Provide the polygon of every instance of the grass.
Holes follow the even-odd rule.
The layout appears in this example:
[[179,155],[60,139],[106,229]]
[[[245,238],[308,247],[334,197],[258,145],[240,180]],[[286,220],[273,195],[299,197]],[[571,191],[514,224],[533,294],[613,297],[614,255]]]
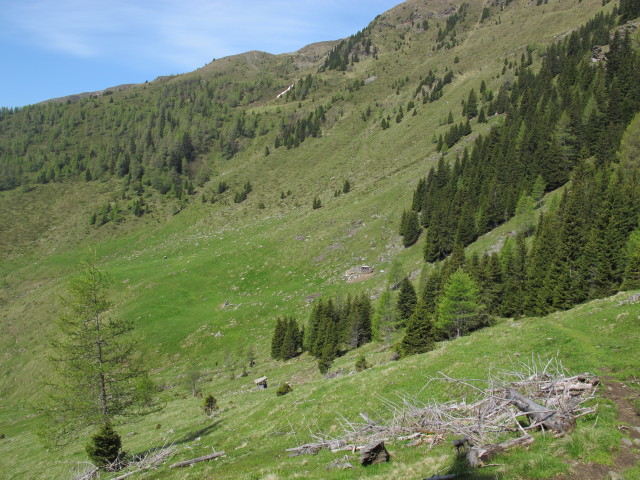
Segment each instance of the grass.
[[[506,320],[473,336],[442,344],[436,351],[393,363],[377,343],[362,348],[373,368],[354,374],[357,351],[339,359],[333,368],[347,373],[330,381],[321,377],[313,360],[304,356],[282,364],[269,359],[269,340],[277,315],[295,315],[304,322],[310,311],[305,297],[319,292],[326,297],[366,291],[375,295],[386,282],[391,261],[399,262],[404,273],[417,272],[422,266],[421,243],[404,250],[397,232],[401,212],[410,206],[412,190],[438,159],[431,136],[449,129],[440,122],[452,110],[456,123],[462,119],[460,103],[483,79],[494,92],[513,72],[501,75],[504,58],[518,60],[525,47],[520,38],[541,46],[591,17],[601,6],[601,1],[553,2],[537,8],[518,0],[482,24],[476,24],[482,5],[472,1],[467,28],[459,34],[463,44],[450,50],[431,51],[437,20],[427,33],[414,31],[402,23],[416,7],[421,14],[444,8],[445,3],[406,2],[380,20],[398,27],[373,30],[381,59],[365,59],[347,71],[320,74],[320,87],[299,109],[306,113],[341,92],[346,100],[333,103],[322,139],[308,138],[298,149],[273,149],[273,136],[261,137],[232,161],[214,163],[215,177],[200,190],[208,197],[220,180],[233,186],[218,204],[202,203],[197,199],[175,216],[175,199],[157,196],[147,199],[155,207],[152,214],[99,228],[88,226],[89,213],[118,189],[117,183],[50,184],[0,193],[0,433],[0,469],[17,479],[64,478],[71,466],[63,462],[84,460],[82,440],[57,451],[43,450],[34,436],[40,420],[32,415],[27,404],[37,403],[41,381],[47,376],[46,349],[69,277],[91,249],[114,278],[115,314],[135,319],[141,354],[151,368],[154,380],[168,388],[161,394],[167,405],[162,412],[118,427],[128,451],[136,454],[172,441],[182,449],[176,460],[225,449],[227,457],[183,472],[164,469],[144,474],[144,478],[385,478],[416,477],[460,469],[448,445],[428,451],[391,444],[392,463],[371,468],[344,471],[324,470],[337,457],[325,451],[314,457],[287,458],[283,449],[310,440],[310,432],[338,429],[337,413],[353,419],[362,411],[383,415],[377,396],[392,396],[399,392],[419,393],[427,375],[442,371],[454,376],[486,376],[488,369],[509,365],[518,358],[558,353],[571,371],[608,369],[619,380],[637,372],[637,305],[617,306],[615,299],[599,301],[542,319]],[[557,442],[541,438],[530,451],[516,452],[486,478],[544,478],[566,470],[565,459],[609,463],[617,436],[613,409],[600,404],[598,428],[590,417],[582,420],[579,432]],[[418,101],[416,114],[382,132],[379,121],[410,101],[421,76],[432,69],[440,75],[452,67],[456,76],[441,100],[427,106]],[[201,413],[202,399],[190,397],[182,376],[193,365],[205,374],[201,390],[215,395],[222,409],[211,421]],[[249,107],[276,121],[278,109],[287,114],[298,111],[298,102],[269,102]],[[487,251],[515,227],[516,219],[480,239],[469,251]],[[360,264],[374,265],[377,274],[363,283],[345,284],[343,272]],[[255,349],[259,361],[248,377],[230,379],[231,373],[239,374],[247,348]],[[246,202],[233,204],[233,191],[249,179],[255,188]],[[345,90],[350,81],[377,75],[378,79],[355,92]],[[271,388],[261,392],[252,390],[252,379],[267,374]],[[275,385],[287,381],[294,391],[283,397],[275,397]],[[332,195],[348,177],[353,191],[338,197]],[[391,83],[408,76],[410,82],[397,94]],[[450,160],[472,141],[463,141],[446,156]],[[551,460],[543,460],[560,442],[562,452]],[[318,195],[324,207],[312,211],[310,202]],[[366,123],[359,116],[370,105],[373,115]],[[422,394],[444,397],[448,392],[433,390]],[[393,49],[403,32],[406,38],[400,50]],[[473,123],[474,135],[490,127]],[[281,200],[279,192],[289,190],[293,195]],[[234,58],[236,77],[243,63]],[[271,154],[264,158],[264,145],[270,146]],[[295,71],[292,80],[307,74]]]

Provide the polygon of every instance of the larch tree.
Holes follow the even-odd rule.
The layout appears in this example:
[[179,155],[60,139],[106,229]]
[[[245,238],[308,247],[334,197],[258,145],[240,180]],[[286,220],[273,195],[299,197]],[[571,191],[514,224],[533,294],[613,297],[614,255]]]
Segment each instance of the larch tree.
[[433,323],[429,312],[425,302],[421,300],[417,305],[408,321],[404,336],[398,346],[398,350],[401,356],[405,357],[410,355],[423,353],[432,350],[435,345]]
[[451,275],[444,287],[444,291],[437,308],[438,312],[437,327],[446,337],[458,337],[479,325],[481,317],[480,313],[479,294],[479,290],[477,284],[467,273],[460,269]]
[[111,314],[112,303],[109,297],[109,287],[112,282],[111,277],[92,260],[84,264],[81,274],[70,282],[68,296],[62,299],[68,311],[58,319],[59,334],[52,340],[50,357],[55,374],[49,384],[50,396],[43,402],[42,410],[48,418],[42,434],[43,439],[57,443],[63,442],[88,426],[111,424],[113,420],[128,414],[140,413],[145,409],[149,399],[139,393],[141,380],[149,379],[135,356],[135,343],[131,336],[133,325],[131,320]]

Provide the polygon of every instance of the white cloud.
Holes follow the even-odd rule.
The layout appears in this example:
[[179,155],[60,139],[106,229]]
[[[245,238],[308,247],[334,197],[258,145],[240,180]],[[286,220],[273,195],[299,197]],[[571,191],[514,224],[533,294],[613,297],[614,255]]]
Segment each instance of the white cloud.
[[[322,36],[323,32],[345,23],[361,5],[344,1],[246,0],[234,1],[204,0],[10,0],[2,14],[3,22],[25,41],[35,46],[78,57],[108,58],[119,57],[122,61],[137,62],[143,61],[166,62],[187,69],[199,66],[213,58],[255,49],[279,53],[300,48],[308,42],[333,39]],[[349,25],[343,35],[355,32]],[[378,0],[378,3],[394,3],[387,0]]]

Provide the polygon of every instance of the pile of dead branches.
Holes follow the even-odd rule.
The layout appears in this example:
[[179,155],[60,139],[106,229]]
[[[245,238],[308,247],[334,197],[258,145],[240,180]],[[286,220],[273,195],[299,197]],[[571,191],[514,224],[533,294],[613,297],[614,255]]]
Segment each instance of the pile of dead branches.
[[[101,478],[101,474],[106,475],[102,477],[106,480],[122,480],[137,473],[147,470],[155,469],[163,463],[177,452],[177,447],[173,444],[168,444],[140,455],[135,456],[124,464],[118,460],[116,464],[107,465],[100,468],[88,462],[83,462],[84,468],[79,468],[72,474],[72,480],[91,480]],[[125,468],[129,471],[125,473],[114,473]]]
[[[314,442],[289,449],[292,455],[315,453],[323,447],[333,451],[358,450],[362,445],[381,440],[412,440],[411,444],[425,443],[431,446],[443,441],[448,434],[460,437],[459,446],[471,446],[473,460],[468,454],[469,463],[477,465],[495,453],[511,446],[529,444],[533,441],[528,432],[535,429],[545,429],[561,436],[574,428],[576,418],[594,412],[594,408],[584,407],[585,402],[595,398],[600,380],[590,374],[570,375],[557,358],[545,361],[533,358],[529,361],[519,363],[510,370],[501,370],[491,374],[487,380],[452,378],[442,373],[437,377],[429,378],[419,396],[439,382],[446,383],[445,390],[458,399],[444,402],[419,400],[417,396],[399,394],[396,399],[380,398],[387,411],[377,421],[361,413],[362,421],[350,421],[343,417],[339,418],[342,428],[341,436],[313,435]],[[521,435],[517,440],[513,438],[513,433]],[[491,454],[482,456],[487,450]]]

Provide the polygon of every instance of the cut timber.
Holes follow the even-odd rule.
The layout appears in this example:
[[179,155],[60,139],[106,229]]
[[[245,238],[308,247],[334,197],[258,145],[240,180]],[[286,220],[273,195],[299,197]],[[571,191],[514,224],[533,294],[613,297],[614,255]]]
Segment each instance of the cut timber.
[[529,419],[535,423],[558,433],[569,433],[575,426],[575,418],[571,415],[567,415],[557,411],[551,410],[536,403],[514,390],[511,389],[507,391],[507,399],[521,411],[525,413]]
[[191,465],[199,462],[211,460],[225,455],[225,451],[221,451],[215,453],[185,461],[180,462],[170,465],[169,469],[170,468],[182,467]]
[[467,453],[466,458],[469,465],[475,468],[479,467],[487,463],[491,458],[500,453],[517,446],[526,446],[530,445],[534,442],[534,438],[529,435],[527,435],[498,444],[493,444],[481,446],[473,446]]

